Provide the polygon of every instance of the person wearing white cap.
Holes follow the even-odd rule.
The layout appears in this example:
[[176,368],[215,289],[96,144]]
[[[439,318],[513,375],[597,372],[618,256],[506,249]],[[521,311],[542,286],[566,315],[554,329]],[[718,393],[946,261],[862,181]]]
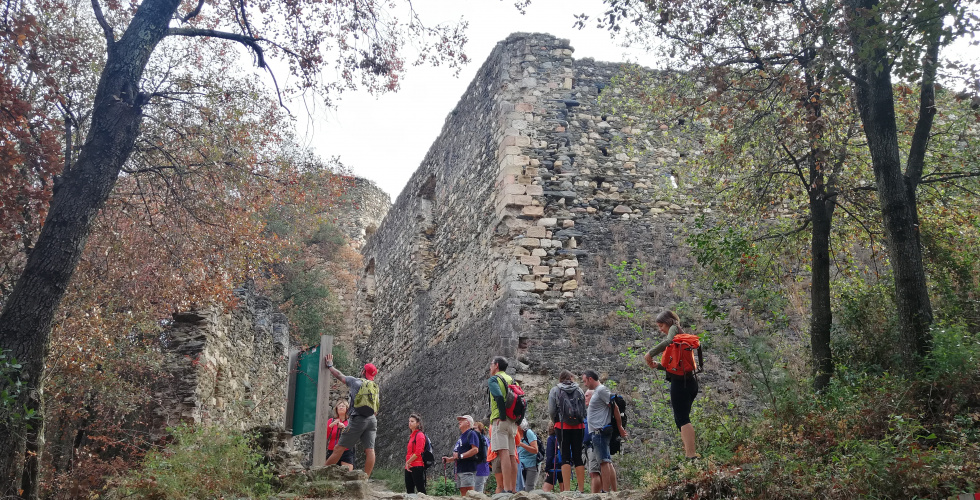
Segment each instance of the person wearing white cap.
[[465,497],[467,493],[475,488],[477,463],[482,460],[486,460],[486,449],[483,438],[473,429],[474,423],[473,417],[469,415],[456,416],[458,422],[461,435],[453,448],[454,452],[452,456],[442,456],[443,463],[456,462],[457,485],[460,491],[460,495]]

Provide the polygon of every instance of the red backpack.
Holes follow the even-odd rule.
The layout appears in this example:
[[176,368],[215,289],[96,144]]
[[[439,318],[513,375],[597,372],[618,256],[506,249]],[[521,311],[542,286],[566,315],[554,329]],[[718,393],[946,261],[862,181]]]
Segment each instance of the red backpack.
[[[669,373],[680,376],[684,376],[690,373],[698,373],[702,371],[703,359],[702,353],[698,336],[684,333],[675,335],[672,342],[664,351],[661,363],[665,370]],[[694,359],[694,352],[696,349],[698,353],[698,362],[696,363]]]
[[496,376],[501,383],[505,386],[504,406],[501,410],[503,419],[519,423],[525,417],[527,406],[525,394],[517,382],[512,380],[511,384],[507,385],[504,377]]

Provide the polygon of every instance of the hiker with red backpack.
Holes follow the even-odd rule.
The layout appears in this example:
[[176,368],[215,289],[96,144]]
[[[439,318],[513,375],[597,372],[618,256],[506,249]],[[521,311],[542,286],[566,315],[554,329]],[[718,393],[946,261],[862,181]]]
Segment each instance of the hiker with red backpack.
[[561,474],[563,486],[562,491],[569,491],[573,464],[578,482],[579,491],[584,493],[585,477],[585,463],[583,459],[582,449],[585,433],[586,410],[584,393],[574,381],[574,374],[567,370],[562,370],[559,375],[559,383],[550,390],[548,400],[549,415],[553,423],[563,462],[561,466]]
[[498,453],[503,484],[502,492],[511,493],[516,493],[516,482],[518,470],[515,441],[518,433],[518,424],[524,417],[526,402],[523,396],[523,392],[510,375],[505,371],[508,366],[506,358],[498,356],[493,358],[490,365],[490,378],[488,379],[491,429],[490,436],[491,450]]
[[411,433],[407,447],[404,478],[407,493],[426,493],[426,486],[425,463],[423,458],[426,448],[426,444],[427,438],[423,432],[423,426],[421,417],[418,413],[413,413],[409,416],[408,425]]
[[[658,315],[655,321],[659,330],[666,335],[665,339],[648,352],[644,357],[646,364],[652,368],[665,371],[667,379],[670,383],[670,398],[675,424],[680,429],[686,459],[691,460],[698,458],[696,451],[696,436],[690,417],[693,402],[700,389],[696,375],[699,370],[700,363],[695,362],[694,355],[696,349],[701,356],[699,337],[686,333],[681,329],[679,317],[673,311],[667,310]],[[663,353],[661,360],[657,362],[653,357]]]

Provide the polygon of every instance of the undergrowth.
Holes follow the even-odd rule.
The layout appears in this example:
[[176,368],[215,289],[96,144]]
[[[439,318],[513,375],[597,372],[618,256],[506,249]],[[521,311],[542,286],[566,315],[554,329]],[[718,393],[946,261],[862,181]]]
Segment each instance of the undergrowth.
[[811,391],[809,379],[786,376],[766,389],[767,409],[753,416],[740,417],[733,407],[713,407],[709,397],[696,408],[693,419],[698,435],[698,449],[704,460],[692,465],[666,458],[638,472],[650,490],[650,498],[841,498],[947,498],[958,494],[980,492],[980,337],[961,326],[947,325],[934,328],[934,350],[925,363],[926,368],[913,379],[840,364],[829,388],[818,396]]
[[239,497],[256,498],[267,498],[273,494],[273,476],[268,465],[263,465],[263,454],[253,448],[249,436],[241,432],[211,427],[191,427],[182,425],[170,430],[173,440],[167,447],[147,453],[141,468],[131,472],[121,480],[114,492],[116,498],[175,499],[235,498]]

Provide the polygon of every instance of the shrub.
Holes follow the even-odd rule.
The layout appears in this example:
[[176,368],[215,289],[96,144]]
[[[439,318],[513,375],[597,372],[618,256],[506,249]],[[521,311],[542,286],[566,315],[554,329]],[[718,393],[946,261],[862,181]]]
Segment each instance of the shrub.
[[147,453],[141,469],[133,471],[126,477],[122,479],[117,491],[120,497],[129,496],[148,499],[195,499],[233,497],[266,498],[271,496],[273,476],[268,466],[263,464],[263,455],[251,447],[251,438],[239,431],[226,430],[213,427],[193,427],[183,425],[170,429],[173,440],[166,448]]

